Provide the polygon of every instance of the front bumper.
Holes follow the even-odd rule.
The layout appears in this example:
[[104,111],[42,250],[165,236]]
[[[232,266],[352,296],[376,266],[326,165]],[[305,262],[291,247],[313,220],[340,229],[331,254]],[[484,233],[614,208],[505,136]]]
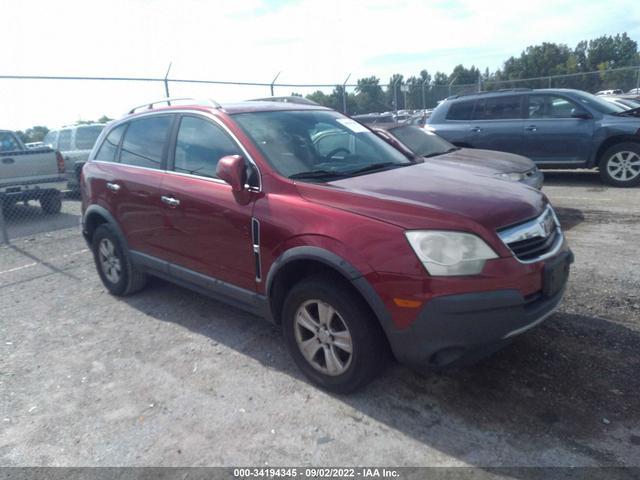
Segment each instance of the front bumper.
[[[546,296],[543,291],[525,298],[518,290],[509,289],[478,293],[470,293],[440,296],[430,300],[418,315],[416,319],[408,328],[388,333],[390,344],[398,361],[416,368],[454,366],[471,364],[491,354],[509,343],[517,336],[540,324],[554,312],[562,300],[566,286],[566,282],[551,296]],[[568,252],[567,262],[571,263],[574,257]]]

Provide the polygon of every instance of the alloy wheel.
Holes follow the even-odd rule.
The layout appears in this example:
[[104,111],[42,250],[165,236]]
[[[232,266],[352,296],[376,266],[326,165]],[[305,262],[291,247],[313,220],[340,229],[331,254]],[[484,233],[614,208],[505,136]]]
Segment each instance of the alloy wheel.
[[606,166],[608,174],[613,178],[619,181],[629,181],[633,180],[640,175],[640,156],[636,152],[628,151],[620,151],[611,156],[608,161]]
[[103,238],[100,242],[98,251],[99,259],[104,275],[110,282],[114,284],[118,283],[121,277],[121,263],[116,253],[114,244],[109,238]]
[[335,376],[343,374],[350,366],[353,354],[353,347],[352,338],[348,328],[341,315],[329,304],[321,300],[313,299],[304,302],[298,309],[295,316],[295,339],[300,351],[308,363],[316,370],[326,375]]

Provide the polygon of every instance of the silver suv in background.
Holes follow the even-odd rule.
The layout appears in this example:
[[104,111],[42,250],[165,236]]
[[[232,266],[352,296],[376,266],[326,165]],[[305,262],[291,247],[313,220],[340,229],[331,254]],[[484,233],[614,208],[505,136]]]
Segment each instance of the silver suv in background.
[[65,166],[65,173],[67,177],[67,188],[73,192],[79,192],[79,180],[81,168],[87,160],[95,142],[106,125],[102,123],[95,123],[93,124],[64,127],[60,129],[49,131],[43,141],[44,145],[49,146],[54,149],[60,151],[63,157]]

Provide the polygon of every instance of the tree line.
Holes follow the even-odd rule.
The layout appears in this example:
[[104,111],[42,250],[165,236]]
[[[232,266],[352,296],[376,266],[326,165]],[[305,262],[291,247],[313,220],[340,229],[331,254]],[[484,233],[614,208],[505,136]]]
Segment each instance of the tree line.
[[[473,65],[468,68],[461,64],[456,66],[450,74],[438,71],[432,75],[425,67],[419,74],[406,78],[401,74],[393,74],[386,84],[381,83],[381,79],[375,76],[358,79],[354,92],[348,92],[346,98],[347,113],[354,114],[377,112],[393,109],[397,103],[397,109],[411,109],[432,108],[441,100],[452,94],[473,90],[489,90],[516,87],[543,88],[573,88],[593,92],[610,88],[620,88],[625,91],[638,86],[640,72],[636,68],[620,71],[608,70],[640,65],[640,55],[637,42],[624,33],[613,36],[606,35],[587,41],[581,41],[573,49],[565,44],[548,42],[528,47],[517,57],[512,56],[504,62],[502,67],[492,73],[488,68],[483,72]],[[319,90],[305,96],[310,100],[337,110],[343,111],[343,85],[337,85],[329,95]],[[570,75],[562,78],[552,78],[559,75]],[[538,80],[518,81],[533,78]],[[588,72],[600,72],[595,74],[585,74]]]

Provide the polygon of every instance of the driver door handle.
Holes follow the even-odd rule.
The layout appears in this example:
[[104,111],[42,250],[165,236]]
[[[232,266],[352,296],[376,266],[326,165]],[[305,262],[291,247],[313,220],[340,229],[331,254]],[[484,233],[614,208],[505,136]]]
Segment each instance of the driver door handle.
[[120,189],[121,188],[119,184],[110,182],[107,182],[106,184],[106,188],[115,193],[117,193]]
[[165,195],[161,196],[161,201],[166,204],[172,207],[176,207],[180,205],[180,200],[175,198],[171,196],[170,196]]
[[528,131],[535,132],[537,131],[537,126],[533,125],[531,125],[524,128]]
[[477,133],[481,132],[483,130],[480,127],[476,126],[475,126],[471,128],[471,131]]

